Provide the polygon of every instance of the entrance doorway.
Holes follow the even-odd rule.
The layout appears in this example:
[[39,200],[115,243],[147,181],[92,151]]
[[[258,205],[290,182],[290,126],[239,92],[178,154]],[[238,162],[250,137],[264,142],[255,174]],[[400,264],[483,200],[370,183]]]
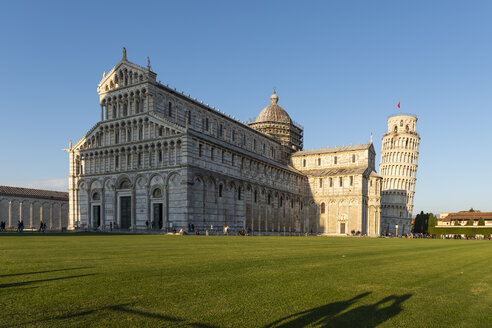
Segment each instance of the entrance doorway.
[[94,205],[93,208],[93,220],[94,228],[97,228],[101,226],[100,206],[101,205]]
[[343,223],[340,223],[340,234],[345,234],[345,225],[347,224]]
[[124,197],[120,197],[120,211],[121,227],[122,229],[126,229],[130,228],[131,224],[131,198],[130,196],[126,196]]
[[155,203],[157,204],[153,204],[153,220],[152,227],[154,230],[158,230],[162,229],[163,225],[163,204],[161,203]]

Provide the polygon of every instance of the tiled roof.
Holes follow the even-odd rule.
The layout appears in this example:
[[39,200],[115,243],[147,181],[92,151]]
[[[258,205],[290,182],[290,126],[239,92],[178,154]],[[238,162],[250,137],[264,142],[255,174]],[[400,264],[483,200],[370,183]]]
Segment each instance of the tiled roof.
[[348,168],[328,169],[324,169],[306,170],[300,171],[304,174],[310,176],[335,176],[342,175],[363,174],[367,169],[367,167],[357,167],[355,168]]
[[68,192],[61,192],[55,191],[34,189],[17,187],[7,186],[0,186],[0,195],[15,196],[30,198],[53,199],[60,200],[64,200],[68,201]]
[[486,219],[492,219],[492,212],[460,212],[456,213],[451,213],[443,219],[440,219],[444,221],[456,220],[460,220],[477,219],[481,218]]
[[361,150],[369,149],[372,144],[373,143],[366,143],[368,144],[363,144],[347,146],[335,147],[330,147],[318,149],[299,151],[292,154],[291,156],[300,156],[318,154],[331,153],[348,151]]

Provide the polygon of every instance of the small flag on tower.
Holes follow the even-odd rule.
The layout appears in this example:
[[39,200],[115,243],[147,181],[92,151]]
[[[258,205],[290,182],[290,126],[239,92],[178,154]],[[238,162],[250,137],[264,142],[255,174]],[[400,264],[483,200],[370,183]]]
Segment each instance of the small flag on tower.
[[400,107],[400,102],[399,100],[398,107],[399,109]]

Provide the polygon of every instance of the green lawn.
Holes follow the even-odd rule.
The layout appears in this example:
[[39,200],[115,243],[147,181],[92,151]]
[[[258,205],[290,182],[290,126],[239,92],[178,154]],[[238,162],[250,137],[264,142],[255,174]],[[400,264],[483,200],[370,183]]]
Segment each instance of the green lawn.
[[492,241],[379,239],[307,237],[250,237],[74,234],[58,235],[22,234],[0,234],[0,326],[79,327],[97,326],[104,327],[304,327],[491,327],[492,320]]

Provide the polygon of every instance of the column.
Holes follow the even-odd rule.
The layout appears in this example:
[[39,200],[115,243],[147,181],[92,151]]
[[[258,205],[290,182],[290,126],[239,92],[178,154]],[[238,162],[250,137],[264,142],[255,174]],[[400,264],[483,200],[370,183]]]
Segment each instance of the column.
[[30,203],[30,227],[33,228],[33,203]]
[[23,201],[20,201],[19,206],[19,221],[23,221],[22,209],[23,205]]
[[100,104],[101,110],[101,121],[105,120],[104,119],[104,108],[103,104]]
[[50,221],[49,226],[50,230],[52,229],[53,225],[53,203],[51,203],[50,206]]
[[168,212],[169,203],[169,199],[168,201],[169,194],[167,186],[165,186],[164,191],[163,212],[163,225],[161,230],[166,231],[169,226],[169,221],[168,217],[169,211]]
[[136,194],[135,189],[132,189],[132,193],[131,200],[132,204],[131,205],[131,229],[134,230],[136,229],[136,207],[135,209],[136,203]]
[[12,227],[12,201],[9,201],[9,212],[8,217],[9,223],[9,227]]
[[101,219],[101,226],[105,226],[106,225],[105,218],[105,193],[104,186],[101,190],[101,213],[100,211]]
[[59,227],[61,231],[63,227],[62,216],[62,203],[60,203],[59,206]]

